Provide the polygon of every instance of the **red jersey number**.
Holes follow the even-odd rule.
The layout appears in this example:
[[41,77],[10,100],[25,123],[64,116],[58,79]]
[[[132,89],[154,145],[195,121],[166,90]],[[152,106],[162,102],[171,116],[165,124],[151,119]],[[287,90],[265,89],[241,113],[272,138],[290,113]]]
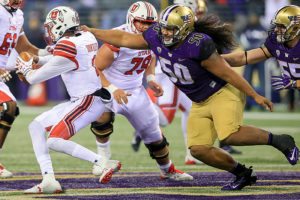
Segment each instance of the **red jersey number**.
[[153,56],[149,55],[145,58],[141,57],[136,57],[132,59],[131,63],[134,64],[133,68],[128,71],[127,71],[123,74],[128,75],[133,75],[133,73],[135,70],[137,74],[139,74],[145,70],[149,65],[152,57]]
[[7,55],[8,53],[8,57],[10,55],[11,51],[11,49],[15,48],[16,44],[17,35],[16,33],[12,34],[11,33],[7,33],[4,38],[3,41],[3,42],[0,47],[0,54],[3,55]]

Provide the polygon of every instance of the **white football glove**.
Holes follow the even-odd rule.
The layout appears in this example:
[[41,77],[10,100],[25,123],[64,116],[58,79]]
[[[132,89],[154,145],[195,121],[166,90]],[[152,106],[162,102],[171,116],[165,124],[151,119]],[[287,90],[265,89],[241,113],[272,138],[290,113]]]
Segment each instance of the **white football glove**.
[[1,68],[0,73],[0,81],[5,82],[9,81],[12,77],[9,71],[3,70]]
[[25,76],[32,70],[33,58],[32,58],[28,61],[27,62],[23,60],[19,55],[16,60],[16,67],[17,69],[16,73],[20,73],[24,75]]
[[54,48],[56,46],[52,45],[49,45],[44,48],[46,49],[39,49],[38,54],[38,56],[45,56],[53,54]]

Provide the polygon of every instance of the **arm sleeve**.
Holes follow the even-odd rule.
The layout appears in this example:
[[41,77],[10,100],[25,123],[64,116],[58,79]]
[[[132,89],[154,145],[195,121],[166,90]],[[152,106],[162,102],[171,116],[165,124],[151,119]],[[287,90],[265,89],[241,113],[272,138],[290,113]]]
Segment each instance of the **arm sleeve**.
[[54,56],[60,56],[66,58],[75,63],[77,67],[76,69],[78,69],[79,65],[76,59],[77,51],[76,46],[72,41],[66,40],[62,40],[58,42],[55,47],[53,53]]
[[39,56],[39,60],[37,64],[39,65],[43,65],[47,63],[53,56],[52,53],[51,55],[43,56]]
[[30,71],[26,76],[26,80],[31,84],[34,84],[42,82],[62,74],[75,69],[77,68],[76,64],[70,60],[66,58],[58,56],[54,56],[54,57],[50,59],[47,63],[40,68],[39,69]]

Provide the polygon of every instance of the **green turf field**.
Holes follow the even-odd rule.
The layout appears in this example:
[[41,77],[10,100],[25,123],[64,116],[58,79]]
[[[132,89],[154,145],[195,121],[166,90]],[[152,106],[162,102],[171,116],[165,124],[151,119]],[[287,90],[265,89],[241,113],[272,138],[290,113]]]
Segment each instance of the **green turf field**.
[[[36,116],[44,110],[49,108],[37,108],[21,107],[21,114],[17,119],[8,137],[0,156],[1,162],[11,171],[17,174],[21,172],[31,173],[35,173],[35,175],[18,176],[11,180],[20,179],[39,179],[39,168],[34,155],[29,134],[27,128],[30,121]],[[149,157],[148,152],[143,145],[138,153],[132,151],[130,144],[133,129],[124,117],[117,117],[115,124],[115,131],[111,138],[113,159],[121,160],[122,164],[122,173],[133,172],[153,172],[151,176],[159,176],[158,169],[154,161]],[[274,172],[289,171],[300,172],[300,165],[290,166],[281,153],[268,146],[254,146],[252,147],[236,147],[244,153],[234,157],[242,163],[253,166],[256,171],[263,172]],[[284,133],[291,134],[295,139],[299,147],[300,143],[300,113],[273,113],[258,112],[254,113],[245,113],[245,124],[258,126],[276,133]],[[177,168],[189,172],[222,172],[205,165],[195,166],[188,166],[184,165],[184,160],[185,152],[183,138],[181,131],[180,118],[178,116],[172,124],[163,130],[170,143],[170,156]],[[54,167],[56,173],[72,173],[74,172],[82,174],[74,177],[74,182],[77,178],[84,177],[93,177],[87,174],[91,172],[92,166],[90,163],[70,157],[61,153],[51,152],[52,159]],[[78,133],[72,140],[77,142],[92,150],[96,150],[95,140],[93,134],[86,128]],[[220,187],[215,187],[198,190],[186,187],[184,192],[193,195],[206,194],[212,191],[217,191],[215,195],[225,195],[219,191]],[[9,199],[13,198],[20,199],[25,199],[20,191],[0,191],[0,199]],[[67,193],[69,195],[84,195],[98,193],[98,191],[93,190],[79,191],[71,188]],[[254,186],[251,194],[267,191],[265,187],[260,187]],[[300,180],[296,179],[297,185],[294,185],[284,191],[295,191],[300,188],[299,184]],[[157,188],[152,190],[149,188],[142,190],[148,193],[151,191],[155,194],[159,192]],[[181,193],[181,187],[176,189],[171,187],[170,192],[176,190],[175,194]],[[277,187],[269,189],[273,194],[272,190],[281,191]],[[108,189],[103,193],[108,193],[113,192],[113,189]],[[131,191],[127,189],[124,194]],[[229,196],[234,194],[227,193]],[[121,189],[119,192],[123,194]]]

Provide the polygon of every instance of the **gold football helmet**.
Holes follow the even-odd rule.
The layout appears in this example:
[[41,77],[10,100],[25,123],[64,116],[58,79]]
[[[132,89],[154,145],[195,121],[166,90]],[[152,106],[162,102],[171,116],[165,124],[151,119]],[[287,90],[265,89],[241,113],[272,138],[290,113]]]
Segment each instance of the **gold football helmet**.
[[[178,42],[182,41],[194,30],[194,26],[195,18],[193,11],[189,8],[185,6],[177,5],[172,5],[170,6],[169,6],[164,10],[160,16],[159,24],[160,30],[160,36],[164,45],[167,46],[171,46]],[[171,40],[167,40],[163,35],[162,33],[162,29],[172,30],[173,32],[173,36]]]
[[[272,21],[272,26],[273,24],[275,26],[275,30],[274,30],[277,35],[277,42],[283,43],[292,40],[297,36],[300,34],[300,6],[290,5],[289,6],[285,6],[278,10],[273,20]],[[278,30],[278,29],[284,29],[279,31]]]

